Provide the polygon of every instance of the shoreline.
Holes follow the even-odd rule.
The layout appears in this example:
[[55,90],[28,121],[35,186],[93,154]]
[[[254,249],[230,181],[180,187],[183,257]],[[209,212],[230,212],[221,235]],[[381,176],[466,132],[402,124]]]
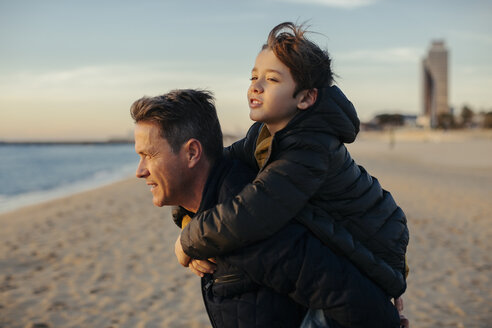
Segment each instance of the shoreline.
[[83,180],[70,184],[70,186],[66,185],[59,186],[53,189],[44,191],[35,191],[18,195],[0,200],[0,215],[9,213],[23,208],[37,205],[52,201],[59,200],[81,193],[88,192],[124,181],[132,179],[130,174],[126,174],[123,176],[113,177],[103,181],[95,181],[91,179],[87,180]]
[[0,188],[0,212],[4,213],[24,206],[62,197],[101,186],[132,176],[138,161],[133,146],[126,144],[82,144],[54,143],[47,145],[37,143],[21,144],[0,145],[0,152],[1,158],[0,162],[2,186]]
[[[471,142],[479,143],[478,148],[485,148],[492,139],[492,130],[432,130],[405,128],[398,128],[393,131],[394,139],[391,141],[390,131],[361,131],[354,143],[347,145],[348,150],[368,155],[364,148],[366,144],[371,143],[373,153],[389,157],[405,157],[408,162],[416,162],[425,163],[431,166],[440,165],[449,169],[466,167],[470,169],[487,172],[492,166],[492,156],[486,155],[480,159],[476,159],[477,150],[471,150],[471,154],[462,154],[467,152],[468,148],[462,148],[459,154],[453,154],[451,149],[444,155],[454,157],[450,162],[443,161],[439,158],[433,156],[431,151],[423,148],[432,148],[432,144],[442,147],[454,148],[456,144],[467,144]],[[132,174],[128,173],[119,176],[110,178],[106,181],[97,182],[92,179],[79,181],[73,184],[60,186],[54,189],[48,190],[35,191],[0,200],[0,214],[8,213],[22,208],[66,197],[95,189],[132,178]],[[120,140],[114,141],[68,141],[64,142],[54,141],[25,142],[21,141],[12,142],[0,141],[0,145],[101,145],[130,144],[134,141]],[[406,154],[401,152],[399,148],[400,143],[408,145],[413,143],[413,148],[419,147],[423,149],[411,149],[413,153],[419,151],[429,156],[419,158],[412,157],[412,153]],[[223,143],[229,145],[240,138],[227,135]],[[391,150],[389,142],[395,142]]]

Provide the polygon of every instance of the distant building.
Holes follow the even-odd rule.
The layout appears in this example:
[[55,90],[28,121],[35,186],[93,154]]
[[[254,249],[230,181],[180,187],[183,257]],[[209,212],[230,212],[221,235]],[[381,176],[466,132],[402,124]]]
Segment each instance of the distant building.
[[436,127],[438,117],[442,114],[450,114],[450,109],[448,103],[448,51],[445,46],[444,41],[434,41],[431,46],[427,55],[422,62],[422,88],[423,116],[425,117],[431,127]]
[[411,115],[402,115],[403,117],[404,122],[403,125],[407,127],[417,127],[417,115],[409,114]]
[[412,128],[414,127],[418,127],[417,120],[417,115],[410,114],[390,113],[383,113],[375,116],[368,122],[361,122],[360,127],[361,130],[366,131],[376,130],[393,129],[396,127],[408,127]]

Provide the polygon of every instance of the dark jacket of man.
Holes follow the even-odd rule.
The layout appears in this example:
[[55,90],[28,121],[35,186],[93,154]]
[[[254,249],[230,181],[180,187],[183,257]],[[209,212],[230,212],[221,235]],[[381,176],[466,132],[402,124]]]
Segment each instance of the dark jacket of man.
[[[344,256],[336,254],[323,244],[304,226],[293,221],[268,239],[217,258],[217,271],[212,275],[207,275],[202,280],[202,291],[208,314],[214,327],[298,327],[307,308],[323,309],[331,327],[398,327],[399,323],[398,313],[386,294],[376,285],[358,271]],[[250,182],[253,176],[246,167],[237,161],[224,160],[214,166],[207,180],[199,210],[195,216],[219,203],[226,201],[238,193],[244,185]],[[180,215],[175,215],[176,223],[181,227]]]
[[347,257],[363,272],[394,298],[399,296],[406,290],[405,269],[405,255],[409,236],[404,213],[397,205],[390,193],[383,189],[376,178],[369,175],[364,168],[355,164],[343,143],[353,142],[359,130],[359,122],[353,105],[336,86],[320,90],[318,101],[312,108],[298,113],[285,128],[274,135],[268,157],[263,167],[258,168],[254,155],[257,137],[262,124],[256,123],[251,127],[246,137],[228,148],[228,156],[239,159],[253,169],[259,172],[252,184],[248,185],[234,198],[198,215],[183,231],[181,238],[184,251],[194,258],[204,258],[227,253],[268,237],[281,229],[294,217],[308,228],[323,242]]

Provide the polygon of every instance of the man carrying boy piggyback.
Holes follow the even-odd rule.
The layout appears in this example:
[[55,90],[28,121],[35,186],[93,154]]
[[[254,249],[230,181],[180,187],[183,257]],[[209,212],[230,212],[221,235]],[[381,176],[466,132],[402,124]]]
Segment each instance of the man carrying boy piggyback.
[[225,150],[228,157],[239,159],[253,169],[259,172],[253,183],[249,184],[234,198],[199,214],[183,229],[179,241],[186,255],[195,259],[205,259],[225,254],[271,236],[294,218],[310,229],[312,233],[334,250],[345,256],[391,297],[398,298],[406,289],[406,270],[405,255],[408,242],[408,232],[405,215],[392,198],[365,169],[355,164],[343,143],[353,142],[359,130],[359,123],[354,107],[338,88],[332,85],[331,61],[327,53],[305,38],[303,29],[291,23],[282,23],[271,31],[267,42],[257,57],[252,73],[248,97],[251,119],[257,122],[250,129],[246,137]]

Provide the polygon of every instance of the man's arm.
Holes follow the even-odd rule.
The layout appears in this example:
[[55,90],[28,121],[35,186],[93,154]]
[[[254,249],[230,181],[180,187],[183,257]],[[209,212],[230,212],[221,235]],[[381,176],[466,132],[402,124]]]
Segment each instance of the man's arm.
[[216,268],[216,263],[215,259],[201,260],[192,259],[187,255],[183,251],[181,245],[180,238],[179,234],[175,244],[175,254],[179,263],[183,266],[188,268],[195,274],[200,277],[204,277],[204,274],[209,273],[213,273]]
[[191,260],[192,260],[190,256],[189,256],[185,253],[184,252],[181,246],[180,237],[180,235],[178,235],[178,237],[175,243],[175,254],[179,263],[183,266],[186,267],[188,267]]
[[396,308],[397,308],[400,318],[400,326],[404,328],[409,328],[410,326],[410,324],[409,319],[406,318],[403,313],[402,314],[404,308],[402,295],[399,297],[394,299],[394,303]]
[[323,182],[326,176],[331,157],[326,146],[307,137],[303,138],[284,139],[283,149],[289,149],[282,153],[261,172],[252,183],[245,186],[240,193],[231,199],[195,216],[191,223],[182,231],[181,240],[183,249],[191,258],[204,259],[217,256],[266,238],[278,231],[301,210]]

